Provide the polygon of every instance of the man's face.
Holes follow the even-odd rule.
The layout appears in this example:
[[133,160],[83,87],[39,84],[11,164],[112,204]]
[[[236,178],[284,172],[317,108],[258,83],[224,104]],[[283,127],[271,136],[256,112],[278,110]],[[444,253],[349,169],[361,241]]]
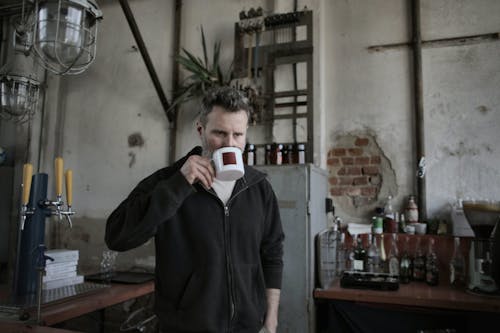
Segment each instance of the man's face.
[[212,153],[216,150],[223,147],[239,147],[243,152],[246,142],[246,134],[248,122],[247,112],[243,110],[235,112],[228,112],[223,108],[215,105],[212,110],[207,116],[207,123],[204,127],[199,121],[197,125],[197,130],[200,136],[203,149],[203,155],[208,157],[212,156]]

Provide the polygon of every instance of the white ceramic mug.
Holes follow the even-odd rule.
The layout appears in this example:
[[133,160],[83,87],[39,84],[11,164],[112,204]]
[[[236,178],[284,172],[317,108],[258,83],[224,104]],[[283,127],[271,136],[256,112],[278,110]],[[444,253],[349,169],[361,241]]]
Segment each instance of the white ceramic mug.
[[213,153],[212,158],[216,174],[216,178],[223,181],[229,181],[236,180],[244,176],[244,166],[242,157],[242,153],[240,149],[236,147],[224,147],[218,149]]

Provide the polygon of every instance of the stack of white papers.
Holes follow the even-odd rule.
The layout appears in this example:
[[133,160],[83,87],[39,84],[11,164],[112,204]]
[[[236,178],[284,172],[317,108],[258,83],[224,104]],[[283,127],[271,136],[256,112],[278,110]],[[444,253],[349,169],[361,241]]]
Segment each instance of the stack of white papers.
[[84,282],[84,275],[77,275],[77,268],[79,257],[79,250],[57,249],[52,249],[45,252],[46,255],[54,259],[52,262],[49,258],[46,261],[46,273],[43,277],[43,289],[47,290],[65,286],[78,284]]

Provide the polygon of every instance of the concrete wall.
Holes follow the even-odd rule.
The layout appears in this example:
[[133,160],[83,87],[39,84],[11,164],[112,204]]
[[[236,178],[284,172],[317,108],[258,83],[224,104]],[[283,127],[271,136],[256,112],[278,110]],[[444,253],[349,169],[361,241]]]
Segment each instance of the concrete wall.
[[[49,233],[53,245],[80,248],[87,268],[97,265],[104,247],[103,236],[106,217],[142,178],[168,163],[168,123],[121,9],[115,1],[98,1],[105,17],[99,29],[97,59],[89,70],[79,76],[58,78],[49,74],[41,162],[41,170],[51,173],[54,155],[61,152],[67,168],[73,168],[75,181],[75,227],[70,231],[64,225]],[[314,163],[332,172],[333,168],[327,164],[328,154],[346,142],[345,138],[367,137],[383,158],[382,180],[387,180],[371,203],[363,209],[353,209],[349,196],[333,196],[338,214],[347,220],[367,222],[372,208],[390,194],[395,197],[394,208],[400,210],[409,194],[415,194],[415,163],[411,51],[404,48],[369,53],[368,46],[410,41],[409,9],[405,0],[298,1],[300,10],[306,5],[314,12],[314,129]],[[429,216],[447,215],[448,204],[460,197],[480,197],[496,199],[500,196],[499,154],[500,98],[498,91],[500,76],[499,41],[463,46],[450,46],[423,50],[425,149],[427,153],[427,204]],[[287,12],[293,9],[291,1],[259,1],[213,0],[207,7],[207,1],[185,0],[182,11],[181,46],[201,56],[200,25],[204,28],[209,48],[217,40],[221,40],[223,65],[228,66],[233,54],[234,25],[241,10],[262,5],[266,11]],[[422,1],[422,36],[424,40],[486,33],[499,31],[500,2],[493,0],[472,1]],[[171,99],[173,0],[131,0],[130,3],[167,96]],[[181,156],[199,141],[193,127],[197,105],[191,104],[181,110],[177,138],[176,157]],[[152,264],[152,242],[126,256],[119,256],[119,263],[130,266]],[[139,134],[144,140],[144,146],[129,147],[128,139],[131,134]],[[250,129],[251,140],[259,140],[259,130]],[[63,123],[62,132],[55,132],[57,122]]]

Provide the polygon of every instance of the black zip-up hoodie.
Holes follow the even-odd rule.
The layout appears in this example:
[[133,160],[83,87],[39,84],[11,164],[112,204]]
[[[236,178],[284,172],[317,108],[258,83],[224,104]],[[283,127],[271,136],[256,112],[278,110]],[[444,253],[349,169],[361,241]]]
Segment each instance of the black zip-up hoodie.
[[155,308],[162,331],[169,332],[257,333],[262,326],[267,306],[265,288],[281,288],[283,264],[283,232],[276,197],[264,174],[245,165],[245,176],[237,181],[232,194],[225,206],[213,190],[205,190],[200,184],[190,185],[180,172],[180,168],[191,154],[201,154],[201,147],[196,147],[186,156],[169,167],[160,170],[141,181],[125,200],[114,210],[107,220],[105,239],[109,248],[118,251],[125,251],[141,245],[154,236],[156,253]]

